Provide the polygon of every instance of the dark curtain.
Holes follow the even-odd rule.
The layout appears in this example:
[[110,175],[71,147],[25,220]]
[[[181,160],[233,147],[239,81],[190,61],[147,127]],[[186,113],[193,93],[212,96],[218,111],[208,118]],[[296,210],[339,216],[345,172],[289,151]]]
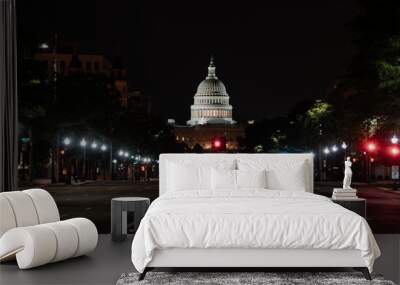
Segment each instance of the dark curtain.
[[17,57],[16,34],[16,0],[0,0],[0,137],[0,191],[13,191],[18,189],[18,137],[17,94]]

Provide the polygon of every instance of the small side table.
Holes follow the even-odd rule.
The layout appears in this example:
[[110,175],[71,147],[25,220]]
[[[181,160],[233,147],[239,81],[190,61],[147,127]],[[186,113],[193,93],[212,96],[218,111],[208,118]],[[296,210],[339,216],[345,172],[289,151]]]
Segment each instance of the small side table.
[[350,210],[358,214],[364,218],[366,218],[366,199],[362,198],[357,198],[355,199],[332,199],[333,202],[338,204],[345,208]]
[[124,241],[127,237],[127,212],[134,212],[134,231],[136,232],[141,220],[145,214],[150,204],[150,199],[142,197],[120,197],[118,198],[112,198],[111,203],[111,235],[113,241]]

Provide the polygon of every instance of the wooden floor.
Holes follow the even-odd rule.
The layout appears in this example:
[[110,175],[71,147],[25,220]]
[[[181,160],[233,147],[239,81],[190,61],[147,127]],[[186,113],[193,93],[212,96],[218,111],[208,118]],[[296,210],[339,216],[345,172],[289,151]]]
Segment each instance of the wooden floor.
[[101,234],[99,237],[99,242],[95,251],[87,256],[84,256],[27,270],[19,270],[17,266],[16,262],[9,262],[0,265],[0,285],[23,284],[100,284],[115,284],[122,273],[135,271],[130,258],[132,237],[123,242],[117,243],[111,241],[110,235]]
[[[121,243],[112,242],[110,235],[102,234],[99,237],[99,242],[96,250],[87,256],[80,257],[28,270],[19,270],[15,262],[4,263],[0,265],[0,285],[27,284],[40,285],[47,284],[110,284],[114,285],[122,273],[131,272],[135,271],[130,259],[132,237]],[[385,278],[400,284],[400,235],[375,235],[380,248],[382,252],[382,256],[376,261],[374,271],[376,273],[383,274]]]

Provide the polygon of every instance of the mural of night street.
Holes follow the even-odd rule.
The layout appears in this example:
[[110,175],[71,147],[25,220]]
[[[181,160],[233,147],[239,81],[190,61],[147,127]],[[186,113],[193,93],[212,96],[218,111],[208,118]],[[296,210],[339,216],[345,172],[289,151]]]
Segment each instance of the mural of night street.
[[4,284],[188,284],[195,281],[203,284],[250,284],[308,284],[363,284],[367,278],[384,285],[400,283],[400,2],[393,0],[381,2],[368,0],[245,2],[219,1],[99,1],[2,0],[0,4],[0,214],[0,278]]

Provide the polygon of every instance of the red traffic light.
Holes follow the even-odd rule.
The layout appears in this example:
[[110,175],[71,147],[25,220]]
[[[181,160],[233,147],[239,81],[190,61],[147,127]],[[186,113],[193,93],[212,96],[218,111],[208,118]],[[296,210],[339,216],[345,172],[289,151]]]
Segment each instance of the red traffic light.
[[391,155],[396,157],[397,156],[400,154],[400,150],[399,147],[395,146],[391,146],[389,151]]
[[213,146],[216,148],[220,148],[221,146],[221,141],[219,139],[215,139],[213,143]]
[[372,142],[368,142],[366,145],[367,150],[370,152],[372,152],[376,150],[377,148],[377,147],[376,143]]
[[213,138],[211,143],[213,151],[222,151],[226,149],[226,142],[225,138],[221,137],[216,137],[214,138]]

